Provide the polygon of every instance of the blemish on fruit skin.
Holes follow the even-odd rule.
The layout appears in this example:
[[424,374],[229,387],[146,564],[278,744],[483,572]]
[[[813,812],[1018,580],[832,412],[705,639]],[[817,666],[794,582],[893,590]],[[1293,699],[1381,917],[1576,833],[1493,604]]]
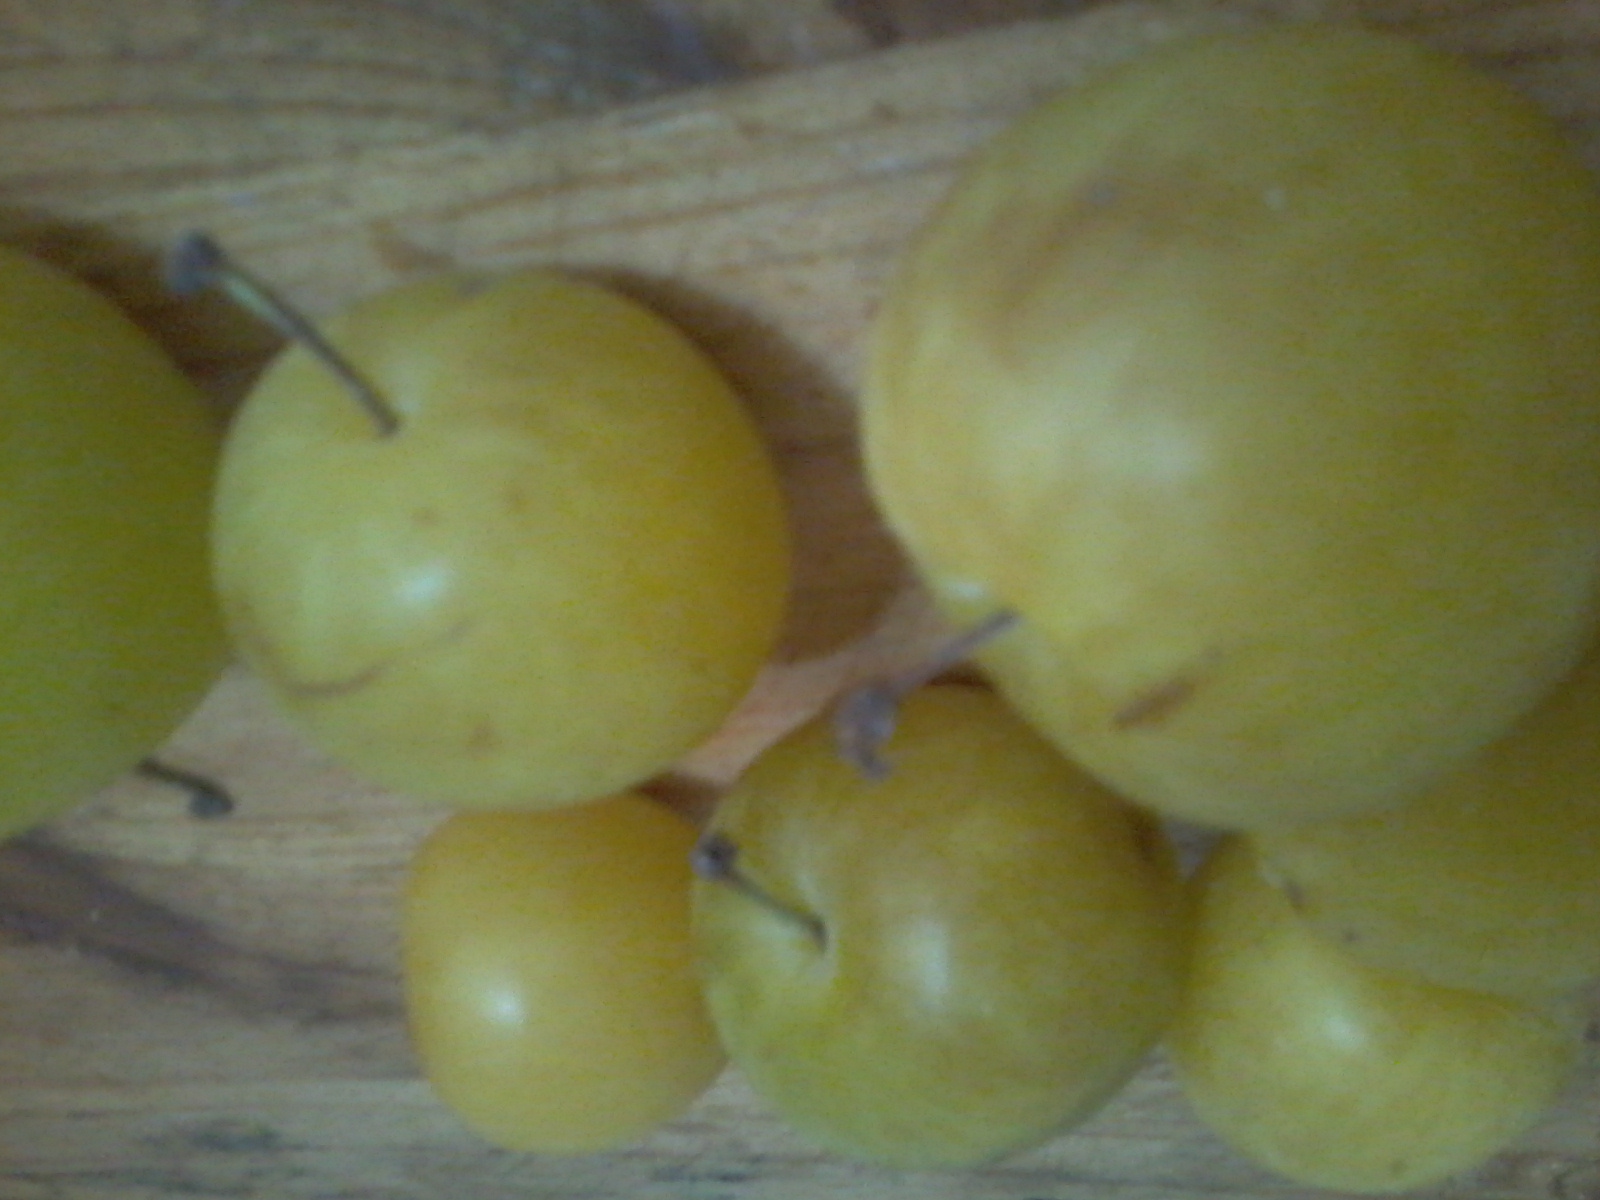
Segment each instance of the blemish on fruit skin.
[[380,678],[388,666],[380,662],[352,675],[332,680],[302,679],[290,669],[276,645],[263,634],[250,604],[231,595],[223,600],[229,619],[229,625],[245,659],[264,677],[271,680],[291,699],[309,701],[336,699],[369,686]]
[[498,730],[490,720],[482,720],[474,726],[468,738],[467,748],[470,753],[479,756],[489,756],[502,748],[503,741]]
[[1167,862],[1168,850],[1164,833],[1155,822],[1141,818],[1132,822],[1131,829],[1136,854],[1144,865],[1158,867]]
[[1112,719],[1112,727],[1119,731],[1154,726],[1168,720],[1193,697],[1198,687],[1198,681],[1192,677],[1178,676],[1164,682],[1144,692],[1115,713]]
[[1303,887],[1297,881],[1289,880],[1281,883],[1281,889],[1291,908],[1296,914],[1304,914],[1306,910],[1308,901]]
[[1027,347],[1030,337],[1051,340],[1047,332],[1097,318],[1126,281],[1175,247],[1231,248],[1251,237],[1276,209],[1259,191],[1240,186],[1220,172],[1177,160],[1169,163],[1110,163],[1066,197],[1043,202],[1015,203],[991,223],[985,249],[993,265],[995,329],[1009,331],[1016,347]]
[[[320,701],[344,698],[376,684],[395,666],[403,662],[402,656],[390,656],[344,678],[319,681],[296,677],[281,666],[281,660],[261,638],[251,641],[256,648],[255,660],[263,665],[263,669],[289,696],[306,701]],[[431,643],[423,643],[408,650],[406,654],[413,656],[442,650],[464,639],[479,623],[477,617],[465,616],[457,620]]]
[[369,687],[378,681],[388,669],[388,662],[380,662],[343,679],[324,681],[308,681],[284,674],[277,675],[279,684],[292,696],[306,700],[326,700],[344,697]]

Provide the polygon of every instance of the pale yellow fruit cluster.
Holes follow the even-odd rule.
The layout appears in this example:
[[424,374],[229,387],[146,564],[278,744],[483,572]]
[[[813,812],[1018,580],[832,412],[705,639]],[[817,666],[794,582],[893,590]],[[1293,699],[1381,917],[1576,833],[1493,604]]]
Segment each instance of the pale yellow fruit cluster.
[[[439,276],[400,286],[358,305],[275,360],[232,421],[213,506],[213,570],[222,609],[239,653],[324,752],[372,781],[454,809],[412,862],[402,915],[403,969],[411,1039],[434,1090],[476,1132],[506,1149],[577,1154],[629,1141],[682,1112],[720,1072],[726,1060],[693,969],[689,898],[693,826],[635,791],[715,731],[742,699],[772,651],[786,608],[790,571],[787,519],[775,470],[750,415],[716,366],[678,329],[621,293],[570,274],[528,269],[499,277]],[[201,243],[197,263],[219,256]]]
[[[780,487],[760,434],[717,366],[666,320],[608,287],[550,270],[429,278],[362,303],[272,363],[219,445],[192,387],[103,300],[23,256],[0,255],[0,458],[12,579],[1,602],[0,836],[50,816],[146,754],[211,682],[225,638],[325,753],[378,783],[454,809],[412,864],[402,921],[407,1006],[419,1059],[441,1098],[488,1140],[518,1150],[583,1153],[628,1141],[684,1111],[731,1059],[759,1094],[822,1146],[899,1168],[970,1165],[1037,1145],[1097,1113],[1164,1039],[1198,1116],[1246,1155],[1302,1184],[1381,1193],[1430,1184],[1484,1161],[1538,1119],[1572,1070],[1600,950],[1600,190],[1537,106],[1449,56],[1385,34],[1310,24],[1207,38],[1151,52],[1052,99],[980,152],[908,251],[874,330],[860,413],[869,482],[887,521],[956,625],[990,631],[975,657],[994,687],[934,684],[903,696],[882,779],[858,770],[819,720],[774,747],[728,792],[703,832],[637,790],[724,723],[773,651],[790,589],[790,549]],[[1185,882],[1160,822],[1173,817],[1219,830],[1219,849]]]
[[1014,619],[977,654],[990,679],[1044,737],[1118,793],[1155,813],[1234,832],[1198,878],[1191,973],[1167,1042],[1186,1090],[1213,1129],[1255,1159],[1301,1183],[1374,1193],[1420,1187],[1480,1163],[1528,1127],[1559,1092],[1578,1054],[1584,993],[1600,974],[1600,665],[1593,656],[1600,577],[1600,190],[1553,122],[1530,101],[1453,57],[1390,35],[1316,24],[1201,39],[1150,53],[1050,101],[979,155],[911,248],[882,313],[862,405],[866,460],[881,507],[951,616],[967,626],[1007,611]]
[[1156,825],[1065,759],[989,691],[944,688],[913,695],[902,714],[892,778],[875,785],[839,756],[826,721],[813,724],[769,753],[721,805],[706,837],[733,849],[740,867],[690,888],[691,826],[629,790],[664,769],[724,720],[771,651],[788,585],[788,549],[776,482],[754,429],[722,377],[674,328],[617,294],[566,275],[525,271],[486,285],[448,277],[406,286],[357,306],[321,334],[338,358],[315,346],[291,349],[268,370],[231,427],[215,499],[214,565],[221,602],[239,651],[325,752],[371,779],[457,809],[412,863],[401,924],[412,1044],[438,1095],[481,1135],[507,1149],[570,1153],[618,1146],[686,1109],[731,1056],[754,1086],[799,1127],[846,1153],[905,1166],[966,1165],[1038,1143],[1094,1113],[1137,1070],[1176,1012],[1186,957],[1186,902],[1174,855]]

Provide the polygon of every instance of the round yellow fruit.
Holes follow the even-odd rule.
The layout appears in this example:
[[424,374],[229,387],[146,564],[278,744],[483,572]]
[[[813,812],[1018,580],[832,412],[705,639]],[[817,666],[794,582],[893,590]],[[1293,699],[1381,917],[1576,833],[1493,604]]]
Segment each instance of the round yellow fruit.
[[814,723],[765,754],[719,804],[708,835],[735,854],[736,879],[702,878],[694,890],[694,927],[709,1006],[731,1060],[753,1087],[801,1132],[834,1152],[900,1167],[966,1166],[1034,1145],[1089,1117],[1125,1083],[1162,1032],[1177,1001],[1187,942],[1181,883],[1173,854],[1157,827],[1062,758],[988,691],[933,686],[909,697],[887,751],[893,770],[875,783],[840,758],[828,723]]
[[1246,842],[1226,839],[1197,877],[1198,901],[1193,964],[1182,1004],[1167,1039],[1183,1090],[1202,1120],[1243,1154],[1303,1186],[1385,1194],[1424,1187],[1481,1164],[1531,1125],[1557,1099],[1578,1060],[1583,1032],[1580,1005],[1565,1000],[1534,1004],[1442,987],[1362,965],[1297,917],[1287,895],[1263,877]]
[[225,613],[242,654],[325,752],[380,783],[418,796],[466,807],[547,807],[608,795],[656,774],[717,728],[746,692],[772,648],[788,600],[789,536],[776,473],[749,414],[710,360],[665,319],[607,288],[552,271],[524,270],[491,281],[454,275],[415,282],[369,300],[332,322],[326,333],[395,411],[399,429],[384,435],[326,365],[297,347],[273,363],[236,418],[226,445],[214,518],[215,574]]
[[556,1153],[590,1152],[626,1144],[685,1111],[719,1074],[725,1062],[695,976],[690,937],[690,852],[696,832],[684,819],[640,795],[623,795],[549,812],[459,813],[448,819],[423,845],[410,868],[402,919],[404,981],[410,1033],[427,1078],[438,1095],[475,1131],[503,1149]]
[[1202,39],[1155,51],[1055,98],[982,151],[910,249],[877,325],[862,406],[869,477],[887,517],[952,613],[967,619],[1009,608],[1023,620],[980,655],[999,686],[1042,731],[1121,792],[1162,811],[1213,825],[1252,829],[1387,806],[1409,796],[1505,730],[1573,666],[1594,629],[1600,562],[1600,194],[1560,131],[1532,103],[1452,57],[1391,36],[1332,26],[1298,26]]
[[1257,834],[1254,846],[1308,921],[1362,960],[1448,985],[1510,995],[1545,996],[1573,990],[1600,978],[1600,653],[1593,654],[1517,727],[1410,802],[1391,810]]

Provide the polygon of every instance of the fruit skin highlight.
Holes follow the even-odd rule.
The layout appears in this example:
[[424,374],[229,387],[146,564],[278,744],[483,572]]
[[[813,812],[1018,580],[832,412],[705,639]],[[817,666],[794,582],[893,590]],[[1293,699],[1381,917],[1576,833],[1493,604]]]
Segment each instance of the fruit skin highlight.
[[880,506],[952,616],[966,623],[1009,608],[1023,620],[978,656],[1010,700],[1059,746],[1126,795],[1163,812],[1218,826],[1255,829],[1385,807],[1409,796],[1508,728],[1574,665],[1593,632],[1600,549],[1600,195],[1560,132],[1533,104],[1452,57],[1382,34],[1329,26],[1297,26],[1204,39],[1154,51],[1051,100],[980,153],[910,248],[876,325],[861,409],[866,462]]
[[885,781],[872,783],[839,757],[827,722],[814,723],[766,753],[721,802],[709,830],[735,846],[746,878],[789,909],[821,924],[822,933],[723,881],[701,878],[694,888],[694,929],[709,1006],[731,1059],[753,1088],[799,1131],[826,1148],[854,1158],[902,1167],[967,1166],[1032,1146],[1089,1117],[1132,1076],[1174,1011],[1186,949],[1182,886],[1173,855],[1159,828],[1071,765],[985,690],[939,685],[908,698],[886,753],[894,769]]
[[210,584],[206,527],[221,426],[202,393],[113,302],[74,277],[14,249],[0,248],[0,528],[7,566],[0,607],[0,838],[28,829],[87,799],[156,749],[203,698],[226,662],[226,643]]
[[1483,1163],[1533,1124],[1556,1101],[1578,1061],[1583,1039],[1582,1003],[1558,998],[1533,1004],[1438,986],[1360,964],[1297,917],[1287,896],[1262,875],[1246,840],[1225,839],[1200,872],[1193,962],[1185,997],[1166,1040],[1185,1094],[1199,1116],[1218,1134],[1251,1159],[1301,1185],[1355,1192],[1392,1193],[1428,1186]]
[[331,321],[325,333],[398,413],[399,432],[383,437],[331,370],[299,347],[271,365],[233,423],[219,483],[213,529],[217,586],[240,652],[324,752],[379,783],[422,798],[475,808],[551,807],[621,791],[659,772],[717,728],[745,694],[772,649],[786,605],[790,572],[788,528],[775,470],[750,416],[716,368],[682,333],[651,311],[604,287],[550,271],[525,270],[492,280],[450,275],[401,286]]

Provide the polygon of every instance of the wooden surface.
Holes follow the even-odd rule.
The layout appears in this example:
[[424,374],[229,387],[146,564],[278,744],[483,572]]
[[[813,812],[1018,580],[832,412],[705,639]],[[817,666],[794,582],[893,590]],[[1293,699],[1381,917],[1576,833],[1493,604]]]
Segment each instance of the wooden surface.
[[[0,1],[0,235],[69,265],[112,291],[227,403],[271,349],[270,339],[218,303],[177,305],[161,293],[152,264],[176,233],[205,226],[315,314],[437,264],[567,263],[621,283],[685,324],[743,385],[781,461],[800,533],[800,584],[787,644],[744,710],[663,790],[699,803],[758,749],[855,679],[915,654],[934,632],[863,495],[856,472],[849,401],[861,338],[892,257],[969,150],[1044,93],[1155,41],[1245,20],[1356,15],[1468,51],[1551,107],[1600,170],[1600,0],[1395,0],[1341,5],[1290,0],[1102,5],[1067,19],[888,46],[969,26],[979,5],[848,4],[689,4],[717,36],[687,40],[664,4],[597,7],[657,22],[633,61],[620,24],[606,34],[619,57],[585,74],[585,53],[538,57],[536,29],[517,44],[506,22],[560,9],[477,0],[448,4]],[[168,758],[222,779],[240,801],[233,816],[198,820],[172,788],[131,777],[0,857],[0,1200],[154,1200],[159,1197],[442,1198],[637,1196],[710,1200],[1119,1197],[1298,1195],[1221,1148],[1188,1114],[1158,1060],[1100,1118],[1047,1148],[978,1172],[910,1176],[854,1166],[814,1153],[769,1116],[730,1073],[687,1118],[627,1152],[565,1161],[495,1152],[462,1131],[415,1077],[397,1001],[394,899],[408,853],[438,815],[360,783],[311,754],[241,672],[231,672],[171,745]],[[1591,1063],[1565,1103],[1512,1151],[1442,1195],[1600,1198],[1600,1071]],[[779,52],[797,28],[811,41]]]

